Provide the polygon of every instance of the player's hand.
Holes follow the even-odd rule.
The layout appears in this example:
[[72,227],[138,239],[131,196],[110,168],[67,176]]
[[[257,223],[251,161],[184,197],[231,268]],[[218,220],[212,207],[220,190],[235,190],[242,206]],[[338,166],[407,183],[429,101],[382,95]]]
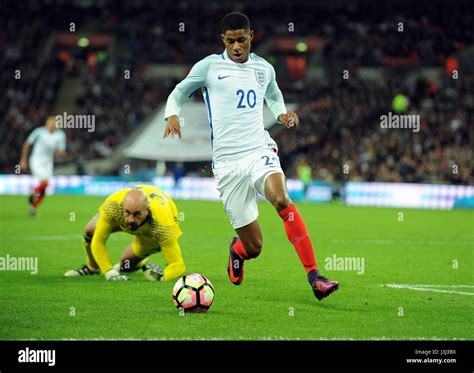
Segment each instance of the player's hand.
[[20,159],[20,166],[21,172],[26,171],[27,171],[28,168],[27,161],[22,159],[21,161]]
[[290,128],[294,126],[298,126],[299,124],[299,120],[298,116],[295,112],[291,111],[290,111],[285,114],[281,114],[278,119],[279,119],[279,122],[283,124],[286,128]]
[[168,116],[166,128],[165,129],[163,138],[169,137],[170,135],[173,139],[176,134],[181,139],[182,137],[179,118],[177,115],[173,115],[169,117]]
[[105,273],[105,276],[107,280],[116,281],[128,281],[129,279],[127,276],[123,275],[120,274],[117,270],[113,269],[111,269]]

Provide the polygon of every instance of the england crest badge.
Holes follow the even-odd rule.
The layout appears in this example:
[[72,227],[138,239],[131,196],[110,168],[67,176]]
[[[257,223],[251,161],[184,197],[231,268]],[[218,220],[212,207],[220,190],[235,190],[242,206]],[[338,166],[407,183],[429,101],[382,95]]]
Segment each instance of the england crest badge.
[[255,71],[255,75],[257,83],[261,86],[263,87],[265,85],[266,79],[266,75],[264,70],[260,70],[256,69]]

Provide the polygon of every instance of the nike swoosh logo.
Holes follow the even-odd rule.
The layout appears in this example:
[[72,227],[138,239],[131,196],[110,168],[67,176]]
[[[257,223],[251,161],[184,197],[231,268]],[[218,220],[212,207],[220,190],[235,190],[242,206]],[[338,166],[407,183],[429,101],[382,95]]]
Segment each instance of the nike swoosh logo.
[[220,76],[219,74],[218,79],[221,80],[230,76],[231,75],[224,76]]
[[239,281],[239,277],[235,277],[233,272],[232,263],[233,265],[231,255],[229,258],[229,263],[228,272],[231,282],[235,284],[236,283]]

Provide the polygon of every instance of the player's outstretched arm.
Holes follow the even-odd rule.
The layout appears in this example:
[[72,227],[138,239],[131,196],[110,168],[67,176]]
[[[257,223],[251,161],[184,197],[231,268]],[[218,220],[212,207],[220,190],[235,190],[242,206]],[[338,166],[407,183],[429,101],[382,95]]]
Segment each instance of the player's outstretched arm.
[[180,124],[179,117],[176,115],[171,115],[171,116],[167,118],[167,125],[166,125],[163,138],[169,137],[170,135],[172,139],[176,135],[181,139],[182,137]]
[[178,84],[168,97],[165,109],[165,114],[164,116],[167,122],[163,138],[170,136],[178,135],[181,140],[182,136],[178,114],[180,114],[181,108],[184,103],[187,102],[194,92],[199,89],[205,84],[210,64],[216,58],[214,54],[205,58],[194,65],[185,79]]
[[28,169],[28,165],[27,161],[31,145],[30,145],[28,141],[24,141],[26,142],[23,144],[20,161],[20,167],[22,171],[26,171]]
[[299,120],[298,116],[295,112],[291,111],[287,112],[282,93],[281,92],[276,81],[276,74],[274,68],[270,64],[270,81],[267,87],[265,95],[265,100],[270,109],[273,113],[278,122],[282,124],[288,128],[299,125]]
[[28,167],[28,161],[27,163],[29,152],[31,147],[36,141],[40,135],[41,134],[42,128],[37,128],[31,132],[24,144],[22,148],[22,152],[20,161],[20,165],[21,169],[26,170]]

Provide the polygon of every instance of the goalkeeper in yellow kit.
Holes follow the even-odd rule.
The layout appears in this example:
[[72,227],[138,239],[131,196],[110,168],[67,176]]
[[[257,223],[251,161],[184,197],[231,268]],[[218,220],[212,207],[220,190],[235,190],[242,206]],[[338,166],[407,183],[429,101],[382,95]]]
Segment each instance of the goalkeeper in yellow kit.
[[[176,206],[169,196],[159,188],[154,186],[138,185],[133,188],[121,190],[109,196],[100,207],[98,212],[85,227],[83,245],[86,252],[86,264],[81,268],[70,270],[64,274],[68,277],[73,277],[98,274],[102,272],[107,280],[128,280],[127,276],[118,271],[129,272],[142,269],[147,280],[162,280],[167,281],[177,278],[185,272],[185,267],[178,241],[182,233],[178,224],[178,212]],[[119,264],[113,266],[106,248],[106,243],[111,233],[120,231],[129,233],[135,236],[132,242],[123,253]],[[149,255],[161,251],[167,264],[163,271],[157,264],[146,264]]]

